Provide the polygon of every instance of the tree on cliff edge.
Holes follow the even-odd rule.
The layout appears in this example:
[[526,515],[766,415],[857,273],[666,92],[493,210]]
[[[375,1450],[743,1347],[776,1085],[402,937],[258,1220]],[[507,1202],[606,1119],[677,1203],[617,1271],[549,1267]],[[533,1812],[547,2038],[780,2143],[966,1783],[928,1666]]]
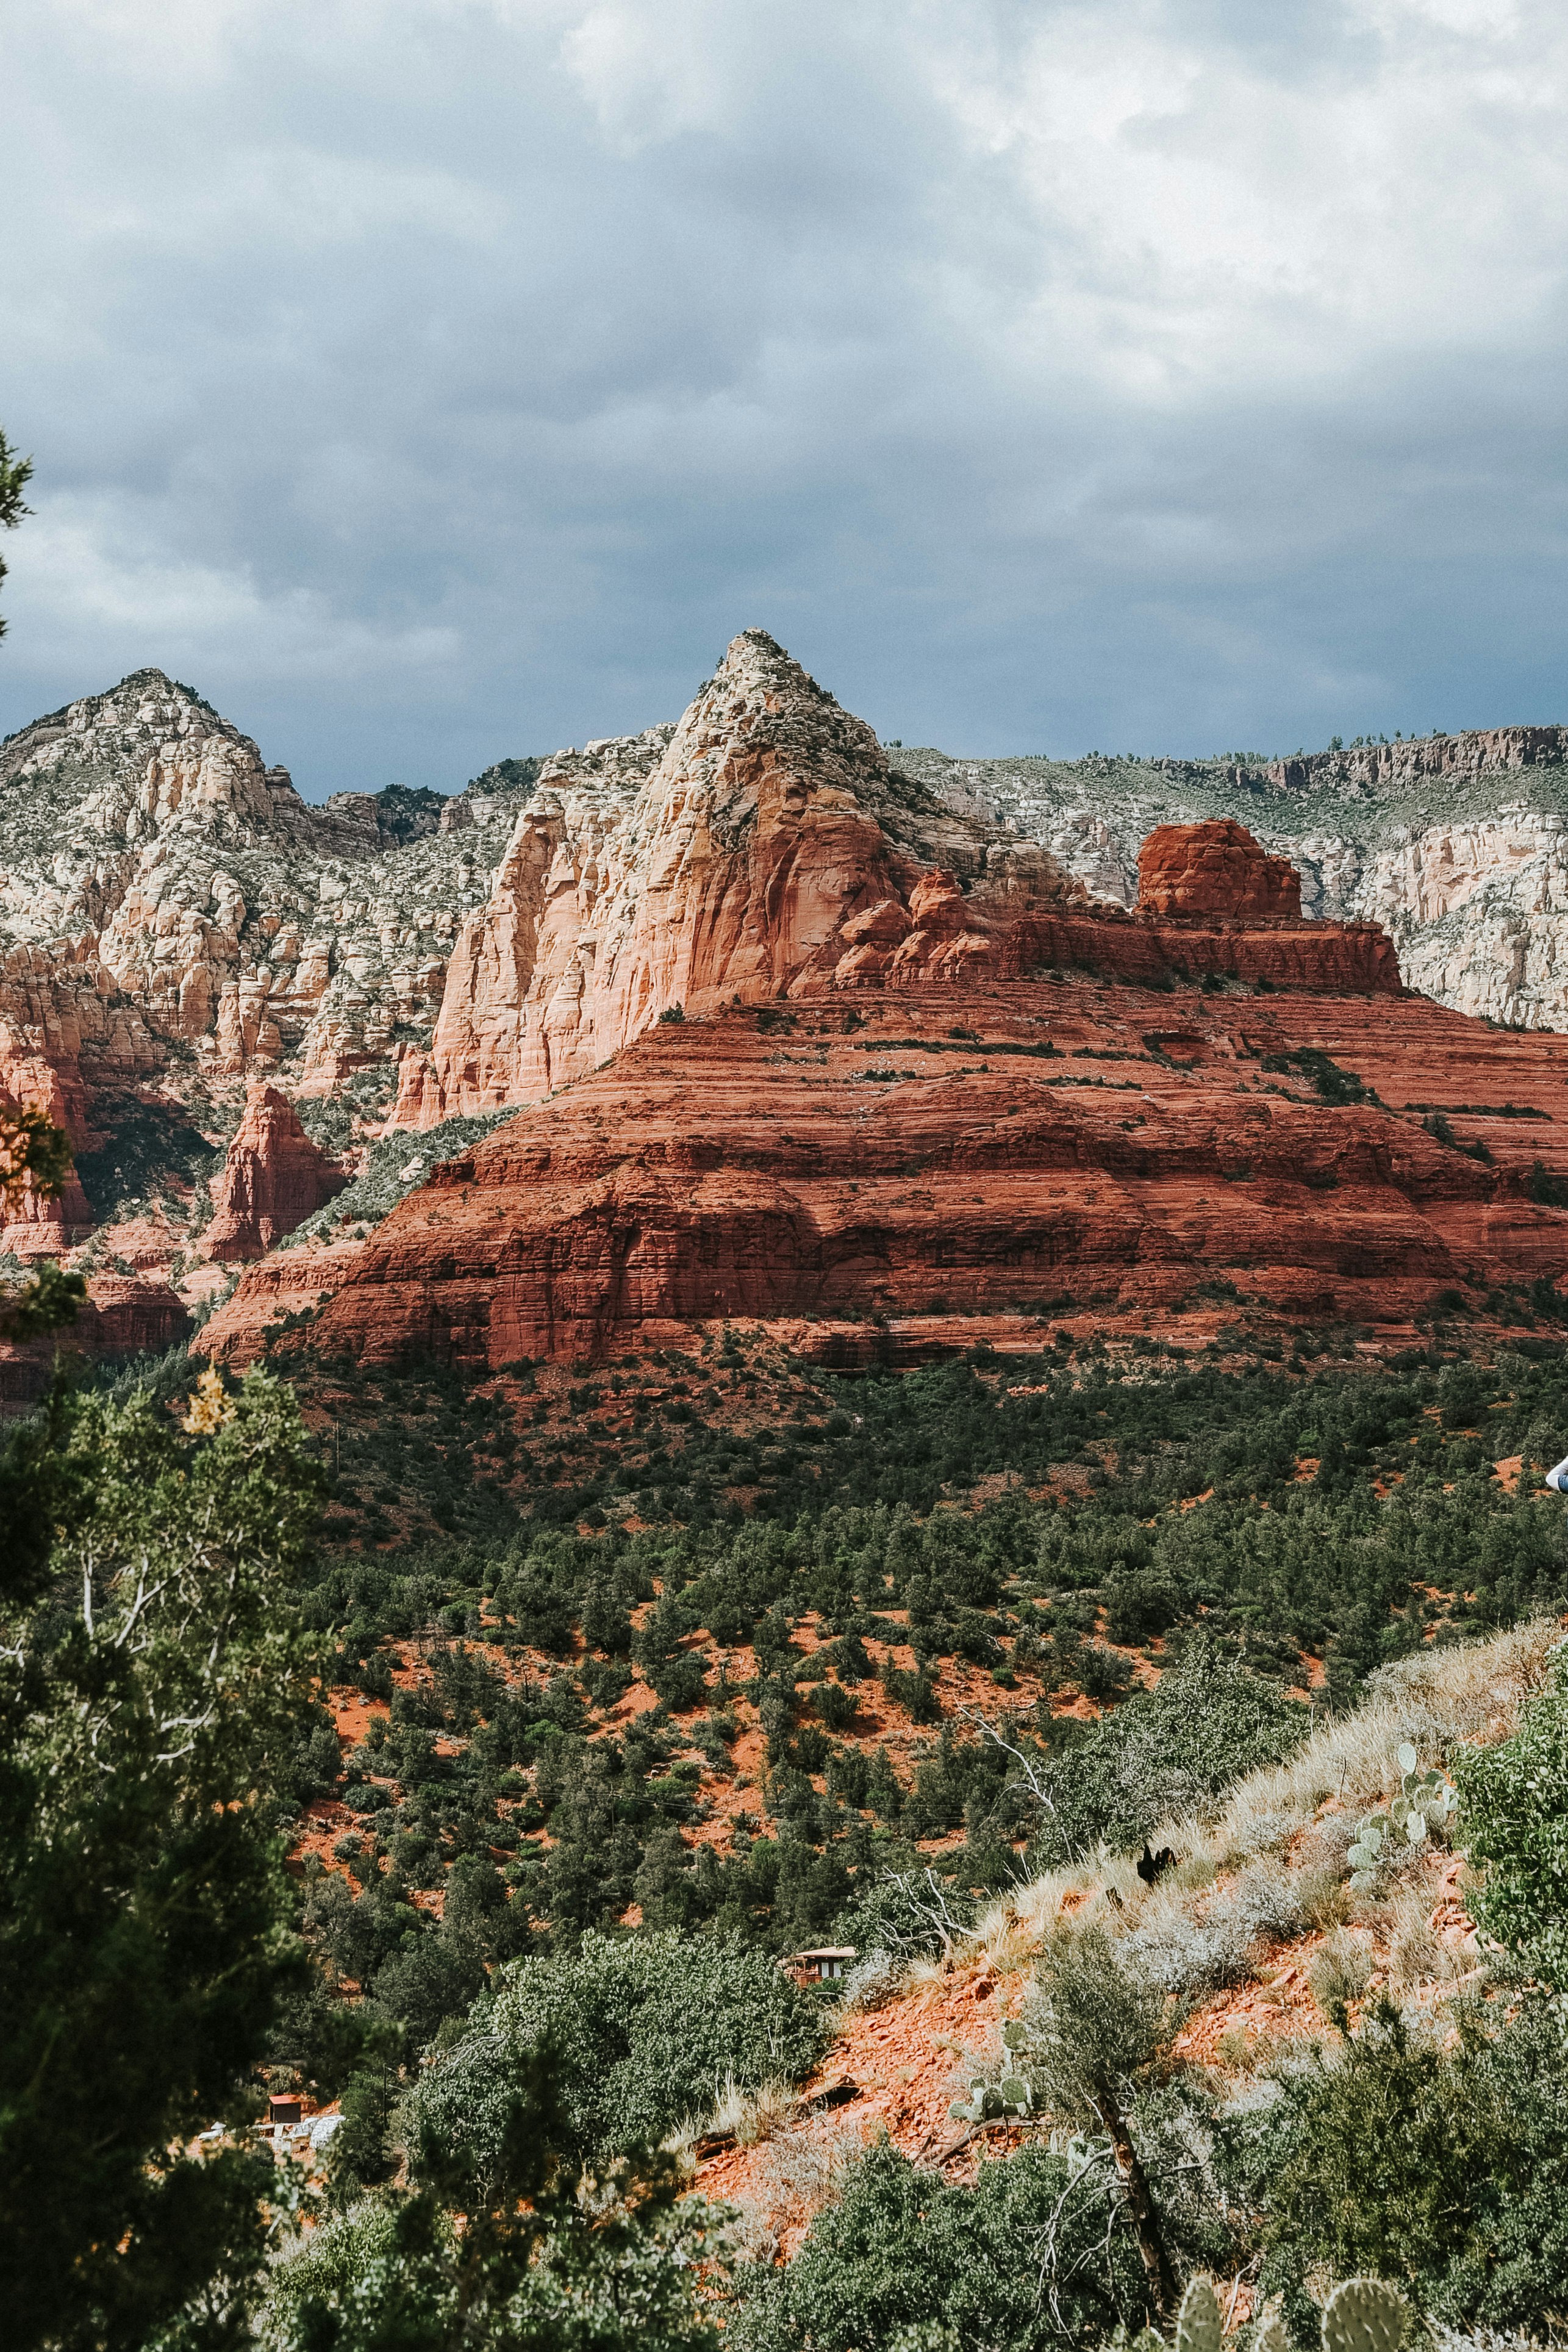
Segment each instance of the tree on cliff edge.
[[[29,510],[24,503],[22,494],[33,472],[32,460],[20,457],[12,448],[4,432],[0,429],[0,529],[14,530]],[[0,582],[4,582],[7,568],[4,558],[0,556]],[[6,625],[4,616],[0,614],[0,636],[5,635]]]

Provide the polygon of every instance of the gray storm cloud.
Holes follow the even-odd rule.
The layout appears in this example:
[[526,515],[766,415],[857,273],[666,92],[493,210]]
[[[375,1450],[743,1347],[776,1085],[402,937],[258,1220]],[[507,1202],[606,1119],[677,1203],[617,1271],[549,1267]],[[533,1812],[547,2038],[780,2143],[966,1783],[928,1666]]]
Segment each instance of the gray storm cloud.
[[397,777],[453,786],[491,759],[673,717],[736,628],[761,623],[885,731],[963,751],[1278,748],[1343,732],[1567,716],[1562,677],[1564,508],[1562,413],[1568,27],[1559,9],[1490,0],[1351,0],[1340,8],[778,0],[15,0],[0,98],[7,234],[0,249],[0,422],[37,458],[36,516],[12,543],[0,729],[152,661],[208,693],[316,793]]

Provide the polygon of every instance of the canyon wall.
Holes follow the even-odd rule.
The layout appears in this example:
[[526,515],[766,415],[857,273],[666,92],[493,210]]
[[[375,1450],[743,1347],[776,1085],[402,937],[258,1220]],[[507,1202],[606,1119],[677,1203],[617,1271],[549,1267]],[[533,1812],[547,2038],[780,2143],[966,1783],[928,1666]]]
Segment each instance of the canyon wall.
[[43,1055],[77,1087],[148,1076],[190,1062],[207,1078],[279,1076],[303,1092],[325,1092],[356,1071],[391,1071],[402,1032],[429,1032],[444,982],[446,955],[465,912],[481,904],[522,789],[465,796],[465,823],[444,830],[415,795],[337,793],[320,809],[306,805],[284,770],[265,765],[256,746],[189,689],[150,669],[24,730],[0,748],[0,1045]]
[[26,1342],[0,1341],[0,1412],[16,1411],[37,1402],[47,1388],[57,1353],[62,1350],[91,1358],[162,1352],[187,1336],[191,1319],[183,1301],[168,1284],[129,1276],[96,1274],[89,1278],[88,1301],[70,1327]]

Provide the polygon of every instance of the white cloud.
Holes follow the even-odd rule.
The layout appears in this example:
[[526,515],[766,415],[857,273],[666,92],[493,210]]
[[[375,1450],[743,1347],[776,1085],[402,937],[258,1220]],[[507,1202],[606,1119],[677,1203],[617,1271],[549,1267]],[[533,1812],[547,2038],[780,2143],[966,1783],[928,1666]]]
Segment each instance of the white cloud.
[[28,534],[20,580],[24,593],[13,600],[15,625],[85,655],[107,636],[124,646],[123,667],[167,666],[171,647],[190,668],[218,657],[238,680],[374,686],[413,667],[432,674],[451,664],[459,647],[455,632],[436,625],[385,626],[332,608],[327,597],[301,587],[267,594],[246,571],[206,564],[156,547],[156,514],[140,514],[133,524],[115,501],[68,497],[42,500]]

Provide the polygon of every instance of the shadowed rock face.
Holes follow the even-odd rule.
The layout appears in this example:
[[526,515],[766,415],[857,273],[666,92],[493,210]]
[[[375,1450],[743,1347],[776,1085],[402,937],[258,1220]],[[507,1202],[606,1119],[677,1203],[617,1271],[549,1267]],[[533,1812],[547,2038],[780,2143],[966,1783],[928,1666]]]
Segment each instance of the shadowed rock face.
[[95,1358],[105,1354],[159,1353],[176,1344],[189,1329],[191,1317],[177,1293],[164,1282],[97,1273],[89,1278],[88,1302],[65,1333],[50,1332],[26,1342],[6,1342],[0,1349],[0,1410],[22,1408],[36,1402],[47,1389],[60,1349]]
[[257,1258],[342,1190],[348,1181],[306,1133],[292,1105],[275,1087],[260,1087],[248,1095],[244,1118],[229,1147],[216,1192],[214,1214],[204,1236],[208,1255],[222,1263]]
[[[293,1251],[253,1270],[200,1343],[243,1360],[285,1300],[330,1294],[303,1346],[383,1363],[426,1351],[473,1366],[612,1356],[622,1347],[681,1340],[690,1322],[738,1314],[795,1323],[794,1339],[810,1345],[809,1316],[1000,1315],[1023,1301],[1102,1301],[1107,1313],[1172,1307],[1217,1276],[1288,1313],[1400,1321],[1453,1283],[1527,1280],[1568,1270],[1568,1216],[1528,1198],[1533,1160],[1568,1173],[1568,1129],[1556,1119],[1488,1122],[1491,1165],[1446,1145],[1393,1106],[1428,1099],[1436,1069],[1457,1101],[1562,1105],[1561,1042],[1501,1033],[1407,995],[1240,997],[1047,979],[1008,985],[931,987],[870,997],[830,986],[777,1004],[659,1026],[601,1069],[444,1166],[361,1245],[297,1266]],[[1384,1097],[1331,1105],[1309,1075],[1322,1054]],[[1143,940],[1145,927],[1124,918],[1115,935]]]
[[1289,860],[1267,854],[1245,827],[1231,819],[1156,827],[1143,843],[1138,858],[1138,911],[1180,918],[1301,920],[1301,879]]

